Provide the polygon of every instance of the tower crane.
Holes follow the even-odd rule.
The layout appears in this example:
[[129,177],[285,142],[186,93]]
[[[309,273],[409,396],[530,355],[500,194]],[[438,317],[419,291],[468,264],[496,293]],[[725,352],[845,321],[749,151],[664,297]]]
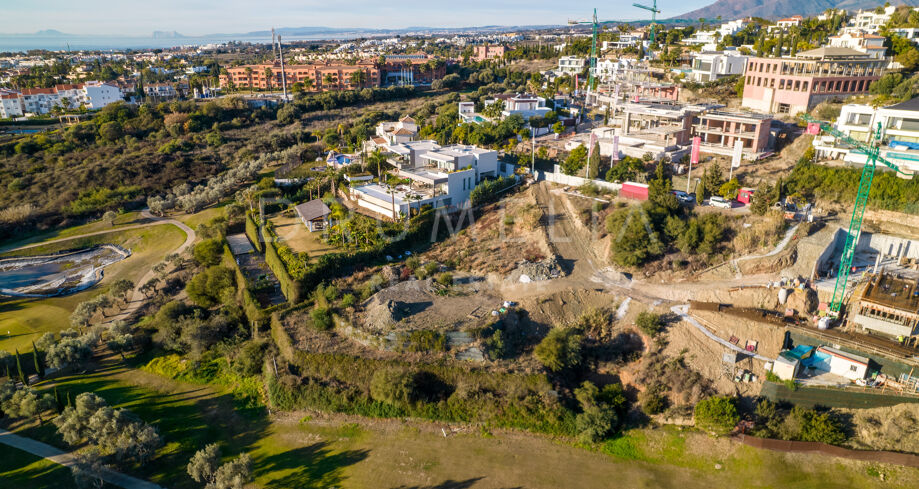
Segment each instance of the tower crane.
[[830,307],[830,311],[838,315],[841,310],[856,248],[860,236],[862,222],[871,188],[874,173],[878,162],[896,172],[898,176],[909,179],[913,178],[913,172],[903,170],[897,165],[880,156],[881,125],[879,122],[876,132],[867,144],[858,141],[839,131],[827,122],[818,120],[806,114],[802,114],[800,118],[804,121],[813,124],[817,124],[822,131],[853,147],[855,152],[867,155],[867,160],[863,167],[855,203],[849,225],[837,275]]
[[590,61],[588,85],[588,93],[593,88],[595,77],[597,58],[597,39],[599,30],[601,25],[610,24],[620,24],[624,21],[611,20],[603,21],[599,21],[597,15],[597,9],[594,7],[592,19],[587,21],[568,20],[568,25],[592,25],[592,38],[590,56]]
[[650,45],[653,45],[655,41],[655,37],[656,15],[661,12],[657,7],[657,0],[653,0],[652,6],[648,6],[637,3],[633,3],[633,6],[646,10],[651,11],[651,17],[650,32],[649,37]]

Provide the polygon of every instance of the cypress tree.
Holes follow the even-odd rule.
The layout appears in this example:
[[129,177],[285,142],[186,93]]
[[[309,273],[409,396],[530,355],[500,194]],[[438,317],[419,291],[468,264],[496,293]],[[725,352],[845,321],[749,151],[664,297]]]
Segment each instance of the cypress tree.
[[18,373],[20,380],[24,386],[28,386],[27,378],[22,368],[21,361],[21,357],[17,348],[15,351],[16,360],[16,364],[18,371]]
[[69,391],[66,393],[67,407],[73,407],[70,394]]
[[45,379],[45,370],[42,358],[40,353],[35,346],[34,341],[32,341],[34,362],[35,369],[40,379]]
[[3,366],[5,366],[6,376],[8,379],[12,380],[11,374],[10,371],[10,366],[8,363]]

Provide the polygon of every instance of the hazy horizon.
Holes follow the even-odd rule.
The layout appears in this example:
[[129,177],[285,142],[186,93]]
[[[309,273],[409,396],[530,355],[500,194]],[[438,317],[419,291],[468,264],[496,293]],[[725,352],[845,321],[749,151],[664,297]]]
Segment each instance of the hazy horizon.
[[[266,30],[271,28],[324,27],[339,29],[403,29],[409,27],[455,28],[494,25],[563,25],[570,19],[588,19],[596,5],[601,20],[635,20],[649,18],[648,12],[633,6],[631,0],[619,0],[606,7],[582,0],[575,0],[560,6],[556,2],[511,0],[499,3],[474,0],[460,11],[453,11],[453,2],[405,0],[397,4],[360,0],[339,4],[309,0],[277,0],[270,2],[231,0],[220,2],[197,0],[160,0],[152,10],[149,2],[134,0],[95,0],[91,5],[63,0],[44,0],[40,2],[18,2],[3,7],[6,26],[17,26],[15,31],[4,30],[0,35],[33,35],[39,31],[54,30],[73,35],[142,37],[151,36],[154,31],[177,32],[184,36],[195,37],[216,34],[236,34]],[[712,0],[689,0],[685,2],[660,5],[660,18],[672,17],[711,3]]]

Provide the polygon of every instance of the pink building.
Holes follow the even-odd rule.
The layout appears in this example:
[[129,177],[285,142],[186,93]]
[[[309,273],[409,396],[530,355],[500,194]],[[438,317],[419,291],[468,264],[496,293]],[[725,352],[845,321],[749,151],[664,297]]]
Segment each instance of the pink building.
[[833,98],[842,98],[867,92],[870,84],[880,78],[887,61],[870,57],[866,54],[847,48],[823,47],[801,53],[793,58],[751,58],[747,61],[742,105],[758,111],[785,114],[795,114],[808,111],[822,101]]
[[503,57],[506,51],[506,47],[499,45],[492,46],[490,45],[482,45],[480,46],[475,46],[472,60],[477,61],[483,61],[493,59],[498,59]]

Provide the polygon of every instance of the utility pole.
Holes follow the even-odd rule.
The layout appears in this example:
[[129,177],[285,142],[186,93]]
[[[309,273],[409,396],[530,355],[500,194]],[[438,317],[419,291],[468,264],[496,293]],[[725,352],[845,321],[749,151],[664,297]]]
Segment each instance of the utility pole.
[[286,73],[284,67],[284,62],[282,49],[281,42],[281,37],[279,34],[277,37],[277,46],[279,55],[282,83],[283,94],[285,102],[289,101],[286,83]]

